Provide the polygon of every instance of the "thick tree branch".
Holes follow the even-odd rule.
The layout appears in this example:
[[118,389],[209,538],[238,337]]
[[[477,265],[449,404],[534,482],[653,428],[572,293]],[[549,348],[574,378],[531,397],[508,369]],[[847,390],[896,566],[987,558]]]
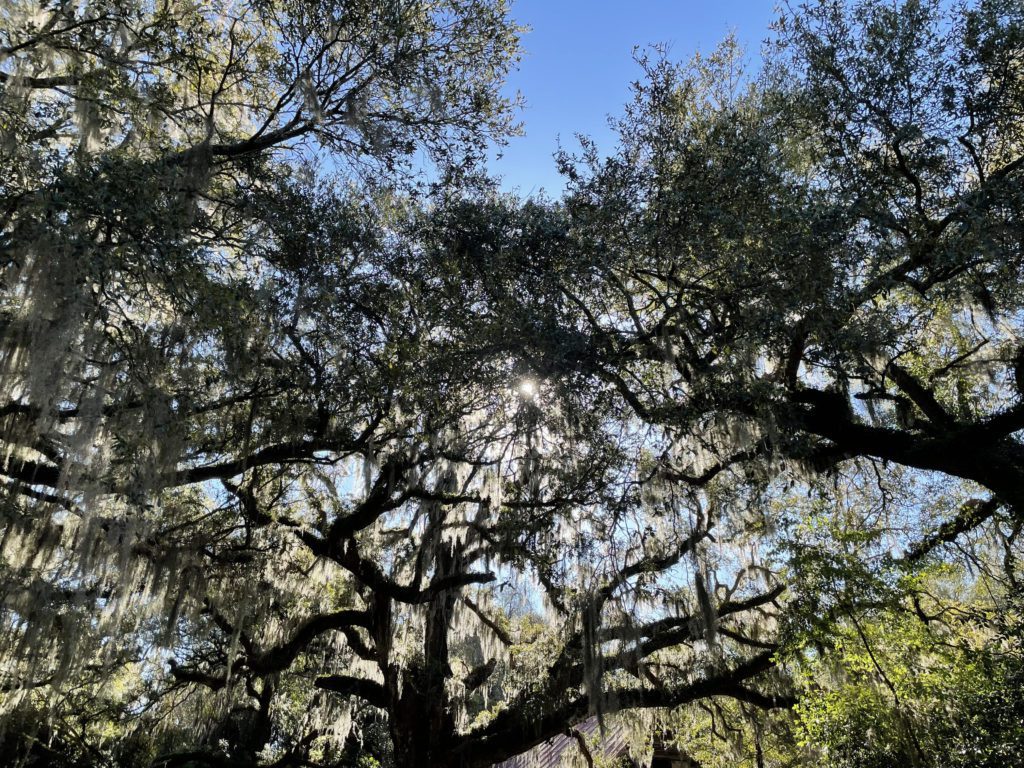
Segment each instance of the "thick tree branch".
[[[592,704],[586,694],[572,695],[567,699],[562,694],[546,706],[540,701],[524,701],[510,709],[501,712],[485,726],[462,737],[454,749],[468,768],[483,768],[511,757],[564,731],[566,723],[577,723],[586,718]],[[732,698],[764,708],[791,707],[795,701],[792,696],[764,694],[748,686],[750,680],[774,668],[773,652],[766,651],[725,670],[683,686],[656,688],[618,689],[610,692],[603,704],[604,711],[610,714],[625,709],[674,707],[702,699],[719,696]]]
[[376,707],[386,709],[389,702],[389,698],[384,687],[378,683],[367,679],[345,675],[319,676],[314,683],[319,688],[346,696],[355,696]]
[[954,542],[959,536],[976,528],[994,516],[999,507],[999,501],[995,496],[985,500],[971,499],[964,503],[954,518],[941,524],[938,530],[911,546],[906,552],[903,559],[908,562],[917,562],[942,544]]

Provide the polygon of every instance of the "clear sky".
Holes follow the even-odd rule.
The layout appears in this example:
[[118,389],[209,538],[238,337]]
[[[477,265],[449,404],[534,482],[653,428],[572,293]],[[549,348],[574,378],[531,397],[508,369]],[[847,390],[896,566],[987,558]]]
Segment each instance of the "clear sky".
[[527,135],[512,140],[501,159],[491,162],[491,170],[503,177],[503,187],[529,196],[543,188],[554,197],[563,189],[552,158],[559,141],[567,148],[577,148],[575,133],[584,133],[596,139],[601,150],[607,152],[615,142],[607,126],[607,115],[618,115],[630,97],[629,86],[641,74],[631,55],[634,47],[660,43],[668,44],[672,59],[687,60],[695,51],[710,52],[731,30],[746,47],[749,56],[755,60],[775,13],[775,0],[520,0],[513,0],[512,13],[519,23],[531,27],[521,40],[525,52],[519,70],[509,75],[509,92],[521,91],[526,103],[521,118]]

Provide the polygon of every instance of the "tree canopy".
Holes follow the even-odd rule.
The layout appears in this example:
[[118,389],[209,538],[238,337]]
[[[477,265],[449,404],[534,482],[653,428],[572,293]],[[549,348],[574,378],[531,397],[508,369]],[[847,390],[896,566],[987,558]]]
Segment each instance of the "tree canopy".
[[1008,766],[1024,752],[1024,662],[1020,535],[1024,520],[1024,11],[1017,0],[819,0],[783,10],[755,73],[734,41],[681,65],[656,48],[638,59],[646,74],[616,124],[619,145],[557,156],[568,190],[557,202],[502,195],[480,167],[487,146],[515,132],[514,104],[500,95],[504,75],[518,57],[518,32],[503,0],[199,3],[10,3],[0,17],[0,359],[0,750],[34,766],[492,766],[562,732],[579,737],[581,761],[595,763],[575,725],[592,715],[628,726],[642,762],[656,733],[692,766]]

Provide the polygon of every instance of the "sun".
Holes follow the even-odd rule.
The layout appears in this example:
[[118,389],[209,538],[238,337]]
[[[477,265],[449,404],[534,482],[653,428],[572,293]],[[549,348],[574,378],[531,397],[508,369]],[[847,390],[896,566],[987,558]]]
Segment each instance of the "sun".
[[529,399],[533,399],[536,395],[538,391],[537,383],[531,379],[523,379],[518,383],[517,388],[518,393],[523,397]]

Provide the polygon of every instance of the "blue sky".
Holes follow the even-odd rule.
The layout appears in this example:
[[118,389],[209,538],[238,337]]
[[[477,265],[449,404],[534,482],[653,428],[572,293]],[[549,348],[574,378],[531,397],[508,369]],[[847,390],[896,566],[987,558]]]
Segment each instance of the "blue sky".
[[491,170],[503,177],[503,187],[529,196],[543,188],[554,197],[563,189],[552,158],[559,141],[567,148],[576,148],[575,133],[582,133],[595,137],[601,150],[608,151],[615,141],[607,126],[607,115],[618,115],[629,98],[629,85],[641,74],[631,55],[634,45],[669,44],[671,58],[685,61],[696,51],[708,52],[731,31],[746,47],[749,55],[755,59],[774,15],[775,0],[588,0],[515,0],[511,11],[518,22],[532,28],[521,38],[524,55],[519,70],[509,75],[508,91],[521,91],[526,103],[521,119],[527,135],[512,140],[500,160],[491,161]]

